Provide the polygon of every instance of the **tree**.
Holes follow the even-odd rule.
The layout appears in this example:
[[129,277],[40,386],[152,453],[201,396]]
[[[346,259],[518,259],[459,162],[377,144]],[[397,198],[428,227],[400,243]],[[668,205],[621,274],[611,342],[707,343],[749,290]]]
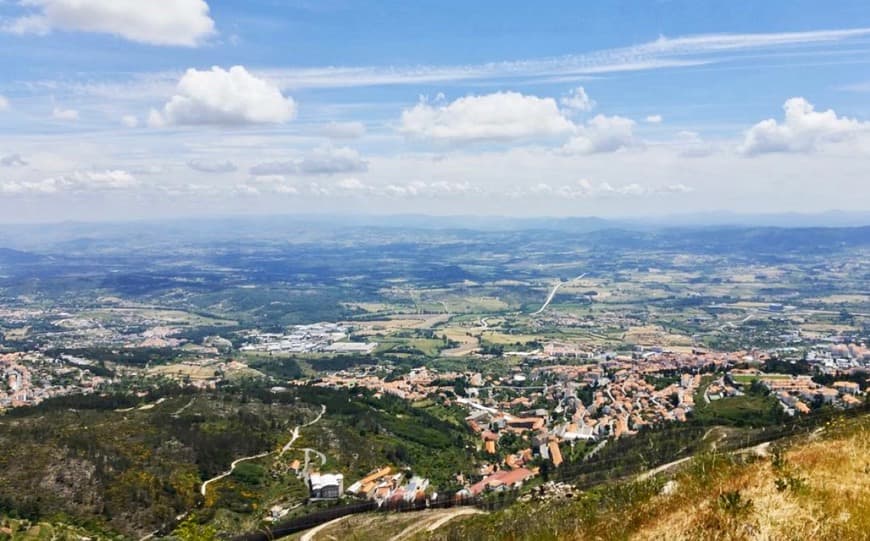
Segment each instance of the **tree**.
[[467,384],[464,378],[457,378],[454,382],[453,391],[457,397],[464,397],[466,393]]
[[211,526],[197,523],[193,518],[189,518],[181,523],[177,529],[172,533],[182,541],[217,541],[217,533],[215,528]]

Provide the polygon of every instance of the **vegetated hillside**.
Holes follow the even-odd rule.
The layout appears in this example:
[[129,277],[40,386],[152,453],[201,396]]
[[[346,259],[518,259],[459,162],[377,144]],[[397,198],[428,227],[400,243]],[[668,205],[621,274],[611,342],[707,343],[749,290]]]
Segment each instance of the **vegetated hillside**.
[[156,397],[145,397],[152,402],[132,408],[126,400],[97,397],[74,397],[51,401],[38,408],[14,411],[0,418],[0,513],[32,520],[66,519],[97,531],[116,531],[131,535],[153,530],[196,505],[201,480],[225,471],[232,460],[273,448],[286,438],[295,424],[313,418],[316,413],[313,405],[271,405],[230,394],[204,396],[178,395],[155,405]]
[[453,522],[431,534],[422,534],[421,539],[444,540],[579,540],[583,539],[706,540],[865,540],[870,538],[870,416],[866,415],[853,419],[837,418],[809,435],[755,448],[749,452],[733,454],[709,452],[696,457],[669,478],[663,475],[637,482],[604,485],[570,498],[522,503],[496,513]]
[[446,410],[438,412],[448,420],[436,416],[433,408],[416,407],[391,396],[376,399],[366,390],[338,391],[304,386],[273,394],[262,382],[248,381],[201,394],[173,387],[157,390],[140,399],[132,396],[77,396],[51,400],[37,407],[13,410],[0,417],[0,541],[15,532],[15,539],[43,539],[25,534],[36,524],[42,532],[82,529],[93,539],[138,538],[174,521],[175,517],[189,511],[195,523],[209,523],[224,537],[261,527],[270,507],[277,503],[293,506],[307,498],[307,489],[287,465],[294,458],[303,459],[302,452],[289,452],[279,460],[277,453],[243,463],[229,476],[209,486],[205,499],[199,494],[202,481],[228,470],[232,460],[280,449],[289,439],[294,427],[314,420],[325,405],[326,413],[316,425],[304,428],[296,446],[319,449],[327,456],[326,470],[343,472],[350,480],[386,464],[408,468],[443,485],[458,471],[468,471],[470,462],[466,450],[467,430],[452,419]]

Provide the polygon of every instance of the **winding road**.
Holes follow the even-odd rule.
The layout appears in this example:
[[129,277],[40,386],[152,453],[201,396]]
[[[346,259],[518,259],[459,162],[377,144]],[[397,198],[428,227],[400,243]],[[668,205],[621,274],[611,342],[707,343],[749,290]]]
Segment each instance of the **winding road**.
[[547,308],[554,298],[558,291],[562,286],[570,284],[579,280],[586,276],[586,273],[566,282],[559,282],[554,286],[542,307],[531,315],[538,315],[542,313]]
[[190,401],[172,414],[172,417],[177,418],[195,402],[196,397],[192,397]]
[[326,406],[322,404],[322,408],[320,414],[312,421],[306,424],[295,427],[293,431],[293,435],[291,439],[288,443],[284,445],[280,453],[279,452],[279,457],[283,456],[286,452],[292,449],[293,443],[297,440],[300,435],[300,430],[313,425],[320,421],[322,417],[326,411]]
[[268,451],[260,454],[241,458],[233,461],[229,470],[204,482],[201,487],[200,491],[202,496],[206,496],[208,485],[219,480],[231,475],[239,463],[260,458],[270,455],[273,451]]
[[[273,451],[268,451],[260,454],[240,458],[232,462],[231,466],[229,470],[202,483],[200,490],[202,497],[206,496],[208,485],[220,480],[232,474],[235,469],[240,463],[265,457],[275,452]],[[294,442],[299,438],[301,429],[311,426],[320,421],[326,410],[326,405],[321,405],[321,412],[314,420],[306,424],[295,427],[290,441],[283,447],[279,454],[279,457],[284,455],[287,451],[291,449]],[[322,462],[325,463],[326,459],[325,455],[314,450],[310,450],[322,456]]]

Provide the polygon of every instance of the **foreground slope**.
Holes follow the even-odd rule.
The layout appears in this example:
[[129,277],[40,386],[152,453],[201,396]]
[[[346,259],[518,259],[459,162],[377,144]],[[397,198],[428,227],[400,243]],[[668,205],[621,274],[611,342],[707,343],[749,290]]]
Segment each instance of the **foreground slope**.
[[739,540],[813,540],[820,539],[861,540],[870,538],[870,415],[850,420],[836,419],[811,435],[763,448],[758,452],[731,455],[707,454],[695,458],[669,479],[663,476],[632,483],[603,486],[570,499],[535,501],[517,505],[498,513],[453,522],[433,533],[422,533],[418,539],[449,540],[471,539],[512,540],[576,540],[587,539],[692,540],[704,539]]

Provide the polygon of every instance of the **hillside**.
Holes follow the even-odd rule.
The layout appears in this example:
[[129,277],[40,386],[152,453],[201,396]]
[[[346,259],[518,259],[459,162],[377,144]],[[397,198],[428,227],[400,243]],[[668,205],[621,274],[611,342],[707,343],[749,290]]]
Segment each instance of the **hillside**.
[[[50,400],[37,407],[14,410],[0,416],[0,540],[17,531],[14,538],[37,539],[46,532],[66,530],[68,524],[83,528],[95,539],[137,538],[175,522],[175,518],[189,512],[198,521],[214,526],[222,537],[259,528],[272,505],[299,507],[309,492],[288,465],[295,459],[305,460],[302,450],[290,450],[279,459],[275,452],[290,439],[294,427],[319,419],[318,423],[303,430],[295,444],[298,448],[309,447],[323,453],[326,468],[355,479],[384,464],[410,468],[442,484],[448,482],[456,469],[469,470],[464,432],[455,421],[449,422],[392,397],[373,400],[370,394],[301,387],[274,393],[251,381],[249,385],[199,393],[172,387],[157,389],[140,398],[125,396],[77,396]],[[253,457],[207,489],[206,497],[200,496],[201,482],[225,472],[233,461],[241,457]]]
[[[865,415],[856,419],[835,419],[810,435],[736,454],[706,453],[688,462],[678,471],[635,482],[601,486],[572,498],[522,503],[500,512],[454,521],[433,533],[422,533],[416,539],[447,541],[466,539],[493,540],[579,540],[583,539],[692,540],[756,540],[769,539],[812,540],[821,539],[862,540],[870,537],[870,416]],[[355,538],[363,540],[367,536],[358,532]]]

